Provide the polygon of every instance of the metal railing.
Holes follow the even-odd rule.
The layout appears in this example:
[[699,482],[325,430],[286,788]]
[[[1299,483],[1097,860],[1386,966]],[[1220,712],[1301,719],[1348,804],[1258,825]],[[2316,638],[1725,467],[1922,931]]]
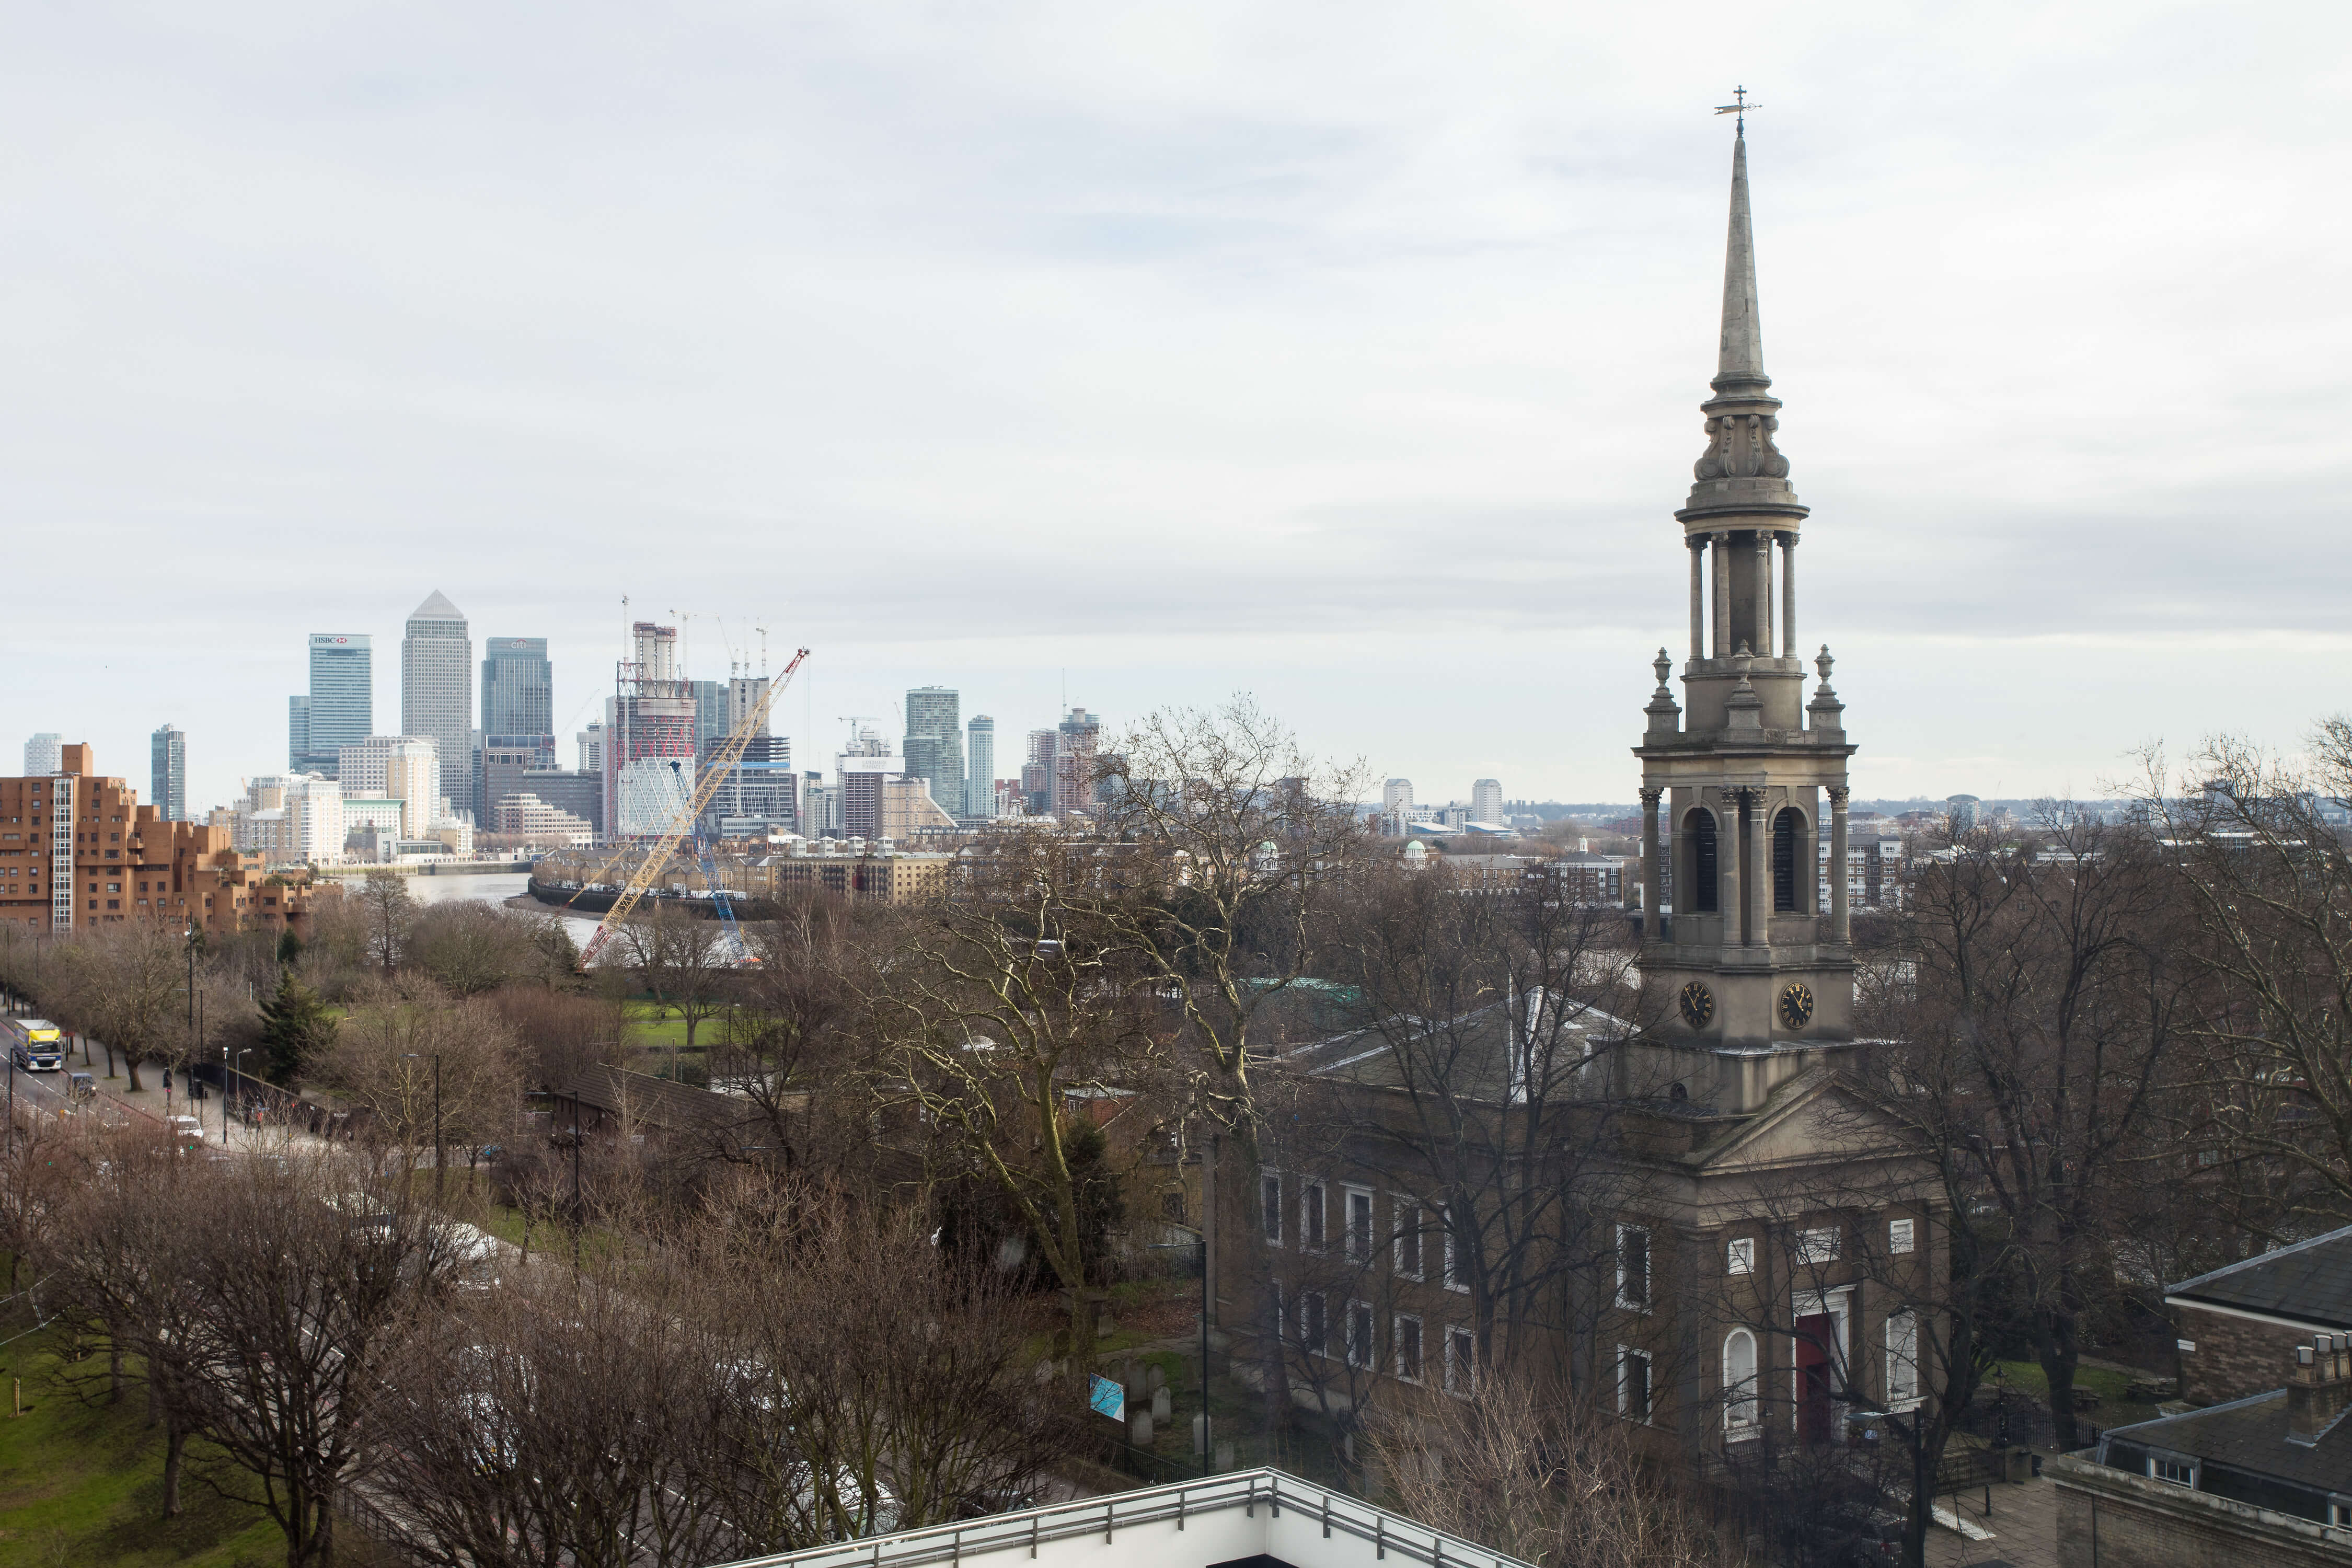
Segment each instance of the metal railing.
[[1112,1544],[1119,1530],[1173,1521],[1181,1531],[1188,1518],[1239,1509],[1251,1515],[1262,1505],[1276,1519],[1285,1507],[1319,1525],[1325,1539],[1339,1533],[1371,1545],[1381,1561],[1392,1555],[1424,1568],[1529,1568],[1518,1560],[1427,1528],[1402,1516],[1271,1469],[1258,1469],[840,1543],[730,1563],[725,1568],[916,1568],[937,1562],[959,1565],[966,1555],[1023,1550],[1034,1558],[1042,1543],[1097,1535]]

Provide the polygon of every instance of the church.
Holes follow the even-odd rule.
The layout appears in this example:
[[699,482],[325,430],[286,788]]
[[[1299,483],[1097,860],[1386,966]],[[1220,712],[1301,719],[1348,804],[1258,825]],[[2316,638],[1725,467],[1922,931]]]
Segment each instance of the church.
[[1943,1260],[1938,1188],[1862,1083],[1845,879],[1831,877],[1825,910],[1813,870],[1822,835],[1843,865],[1850,743],[1826,651],[1800,656],[1796,560],[1804,521],[1764,365],[1744,122],[1733,148],[1721,336],[1694,486],[1676,517],[1688,559],[1689,642],[1676,698],[1663,648],[1640,745],[1644,882],[1638,947],[1627,952],[1621,916],[1596,922],[1625,963],[1606,1006],[1576,994],[1593,955],[1578,952],[1466,1017],[1389,1017],[1282,1056],[1292,1099],[1258,1149],[1256,1168],[1220,1172],[1215,1314],[1239,1369],[1272,1369],[1276,1337],[1294,1399],[1345,1419],[1376,1405],[1394,1384],[1465,1394],[1488,1376],[1517,1376],[1630,1422],[1653,1457],[1709,1470],[1843,1448],[1861,1420],[1870,1438],[1921,1404],[1932,1381]]

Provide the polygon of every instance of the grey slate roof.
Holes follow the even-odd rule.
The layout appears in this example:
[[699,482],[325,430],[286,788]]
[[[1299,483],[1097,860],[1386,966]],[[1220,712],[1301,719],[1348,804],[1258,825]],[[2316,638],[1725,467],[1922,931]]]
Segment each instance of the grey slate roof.
[[2168,1286],[2167,1300],[2235,1309],[2330,1330],[2352,1330],[2352,1226]]
[[2108,1430],[2102,1442],[2124,1444],[2178,1453],[2252,1474],[2276,1478],[2328,1490],[2352,1486],[2352,1419],[2340,1418],[2310,1446],[2287,1441],[2288,1392],[2283,1389],[2194,1412]]

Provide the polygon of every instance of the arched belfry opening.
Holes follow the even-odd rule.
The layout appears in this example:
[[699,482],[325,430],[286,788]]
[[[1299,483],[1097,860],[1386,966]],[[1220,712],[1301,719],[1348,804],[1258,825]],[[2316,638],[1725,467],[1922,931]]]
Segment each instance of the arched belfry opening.
[[1806,858],[1803,853],[1807,838],[1803,816],[1794,808],[1784,808],[1775,816],[1770,850],[1774,911],[1793,913],[1801,911],[1800,873]]
[[1686,831],[1690,846],[1691,871],[1691,908],[1694,912],[1714,913],[1719,911],[1719,862],[1717,832],[1713,812],[1704,807],[1694,809],[1686,820]]

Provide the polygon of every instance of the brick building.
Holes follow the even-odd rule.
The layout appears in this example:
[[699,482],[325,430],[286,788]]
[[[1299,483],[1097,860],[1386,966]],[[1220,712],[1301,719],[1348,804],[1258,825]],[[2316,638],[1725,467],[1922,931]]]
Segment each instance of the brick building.
[[2352,1227],[2346,1227],[2168,1287],[2166,1298],[2179,1326],[2184,1395],[2206,1406],[2104,1433],[2095,1456],[2069,1458],[2057,1469],[2061,1561],[2105,1568],[2231,1568],[2245,1563],[2315,1563],[2352,1562]]
[[125,780],[96,775],[89,746],[80,743],[63,746],[58,774],[0,779],[0,925],[56,931],[91,928],[142,916],[226,932],[253,927],[306,931],[313,894],[306,873],[276,876],[265,870],[262,856],[235,850],[229,826],[164,820],[153,805],[141,805]]

